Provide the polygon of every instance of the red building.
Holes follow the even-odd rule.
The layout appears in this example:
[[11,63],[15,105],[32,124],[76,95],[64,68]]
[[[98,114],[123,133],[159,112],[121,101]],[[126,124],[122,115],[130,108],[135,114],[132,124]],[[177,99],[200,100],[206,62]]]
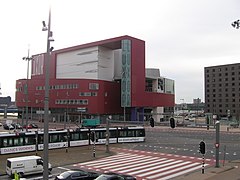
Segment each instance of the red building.
[[[84,111],[84,116],[99,117],[103,117],[107,115],[122,117],[125,109],[127,120],[142,120],[144,112],[148,109],[157,114],[163,112],[163,108],[167,107],[172,110],[174,106],[174,81],[160,77],[160,73],[158,69],[145,69],[145,41],[128,36],[123,36],[104,40],[85,44],[62,49],[51,52],[49,86],[50,84],[49,97],[49,108],[51,115],[58,119],[65,112],[70,115],[79,114],[79,110]],[[31,70],[31,79],[20,79],[16,81],[16,104],[19,109],[23,109],[27,106],[32,114],[40,114],[44,107],[45,79],[45,54],[33,55]],[[26,101],[26,94],[24,88],[28,83],[28,105]]]

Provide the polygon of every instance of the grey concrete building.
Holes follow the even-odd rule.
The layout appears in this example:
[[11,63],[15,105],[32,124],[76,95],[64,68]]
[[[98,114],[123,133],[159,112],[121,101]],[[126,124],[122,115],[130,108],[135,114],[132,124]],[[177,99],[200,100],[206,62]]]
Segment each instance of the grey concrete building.
[[226,117],[230,116],[234,118],[235,119],[239,119],[240,113],[240,63],[235,63],[237,64],[232,64],[222,65],[207,67],[204,68],[205,86],[205,113],[212,113],[221,117]]

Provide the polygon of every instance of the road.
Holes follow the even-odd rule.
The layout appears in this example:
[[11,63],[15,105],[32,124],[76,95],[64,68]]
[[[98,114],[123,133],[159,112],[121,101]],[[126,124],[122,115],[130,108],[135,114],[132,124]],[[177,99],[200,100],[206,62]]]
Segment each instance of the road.
[[[82,168],[103,172],[106,171],[127,172],[138,177],[138,179],[153,177],[177,176],[185,172],[190,172],[195,169],[200,171],[202,155],[198,153],[199,147],[199,142],[203,140],[206,142],[206,150],[205,159],[207,160],[206,165],[212,166],[213,164],[211,160],[215,158],[215,131],[200,130],[198,129],[193,130],[189,128],[177,128],[173,129],[169,128],[150,127],[146,127],[146,142],[133,144],[129,143],[123,144],[123,148],[133,152],[123,152],[126,154],[120,154],[123,158],[122,161],[115,164],[108,164],[102,165],[97,162],[76,163],[69,164],[68,166],[58,166],[53,171],[53,177],[67,169]],[[240,133],[224,132],[220,132],[220,159],[222,164],[224,159],[228,161],[236,160],[240,159],[240,155],[239,151],[240,147]],[[164,167],[155,163],[156,156],[166,162]],[[131,162],[127,158],[130,156],[136,156],[132,164],[127,164]],[[111,161],[118,157],[113,156],[112,159],[109,158],[107,163],[116,163]],[[138,159],[143,157],[147,160],[143,162],[138,162]],[[176,164],[167,164],[172,161],[177,162]],[[38,179],[35,177],[31,177],[27,179]],[[9,179],[10,178],[2,176],[1,178]],[[159,169],[165,169],[162,173]],[[149,167],[152,163],[154,167]],[[152,168],[151,172],[147,169]],[[118,151],[122,153],[122,149]],[[171,174],[167,174],[167,172],[171,172]],[[184,167],[187,169],[180,169]],[[118,170],[122,167],[121,171]],[[145,154],[142,154],[144,150]]]
[[[199,142],[204,140],[206,144],[206,151],[205,158],[215,159],[215,149],[216,133],[213,131],[201,130],[203,131],[197,130],[190,130],[187,128],[176,129],[166,128],[163,129],[159,128],[146,129],[146,144],[140,144],[133,149],[167,153],[182,155],[198,157],[202,157],[199,152]],[[229,161],[236,160],[240,160],[240,151],[239,153],[240,145],[240,133],[222,132],[220,134],[220,160],[231,160]],[[224,156],[225,153],[225,158]]]

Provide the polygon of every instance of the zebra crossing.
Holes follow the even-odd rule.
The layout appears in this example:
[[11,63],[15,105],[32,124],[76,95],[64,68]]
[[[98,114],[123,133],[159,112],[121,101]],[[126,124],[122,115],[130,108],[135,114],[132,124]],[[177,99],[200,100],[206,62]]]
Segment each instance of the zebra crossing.
[[[202,158],[184,156],[168,154],[151,152],[142,151],[125,149],[115,148],[115,151],[119,152],[115,155],[88,162],[80,163],[73,165],[82,168],[102,172],[100,173],[112,172],[131,175],[137,178],[137,180],[155,179],[159,179],[163,180],[166,179],[170,179],[196,170],[200,170],[202,167]],[[205,166],[213,165],[214,161],[209,159],[205,159]]]

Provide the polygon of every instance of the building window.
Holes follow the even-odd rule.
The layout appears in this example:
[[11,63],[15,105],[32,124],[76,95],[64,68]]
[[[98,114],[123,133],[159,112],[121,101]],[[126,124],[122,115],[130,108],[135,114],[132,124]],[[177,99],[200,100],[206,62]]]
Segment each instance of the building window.
[[80,91],[79,96],[97,96],[97,92],[81,92]]
[[99,88],[99,84],[97,83],[89,83],[89,89],[92,90],[98,90]]

